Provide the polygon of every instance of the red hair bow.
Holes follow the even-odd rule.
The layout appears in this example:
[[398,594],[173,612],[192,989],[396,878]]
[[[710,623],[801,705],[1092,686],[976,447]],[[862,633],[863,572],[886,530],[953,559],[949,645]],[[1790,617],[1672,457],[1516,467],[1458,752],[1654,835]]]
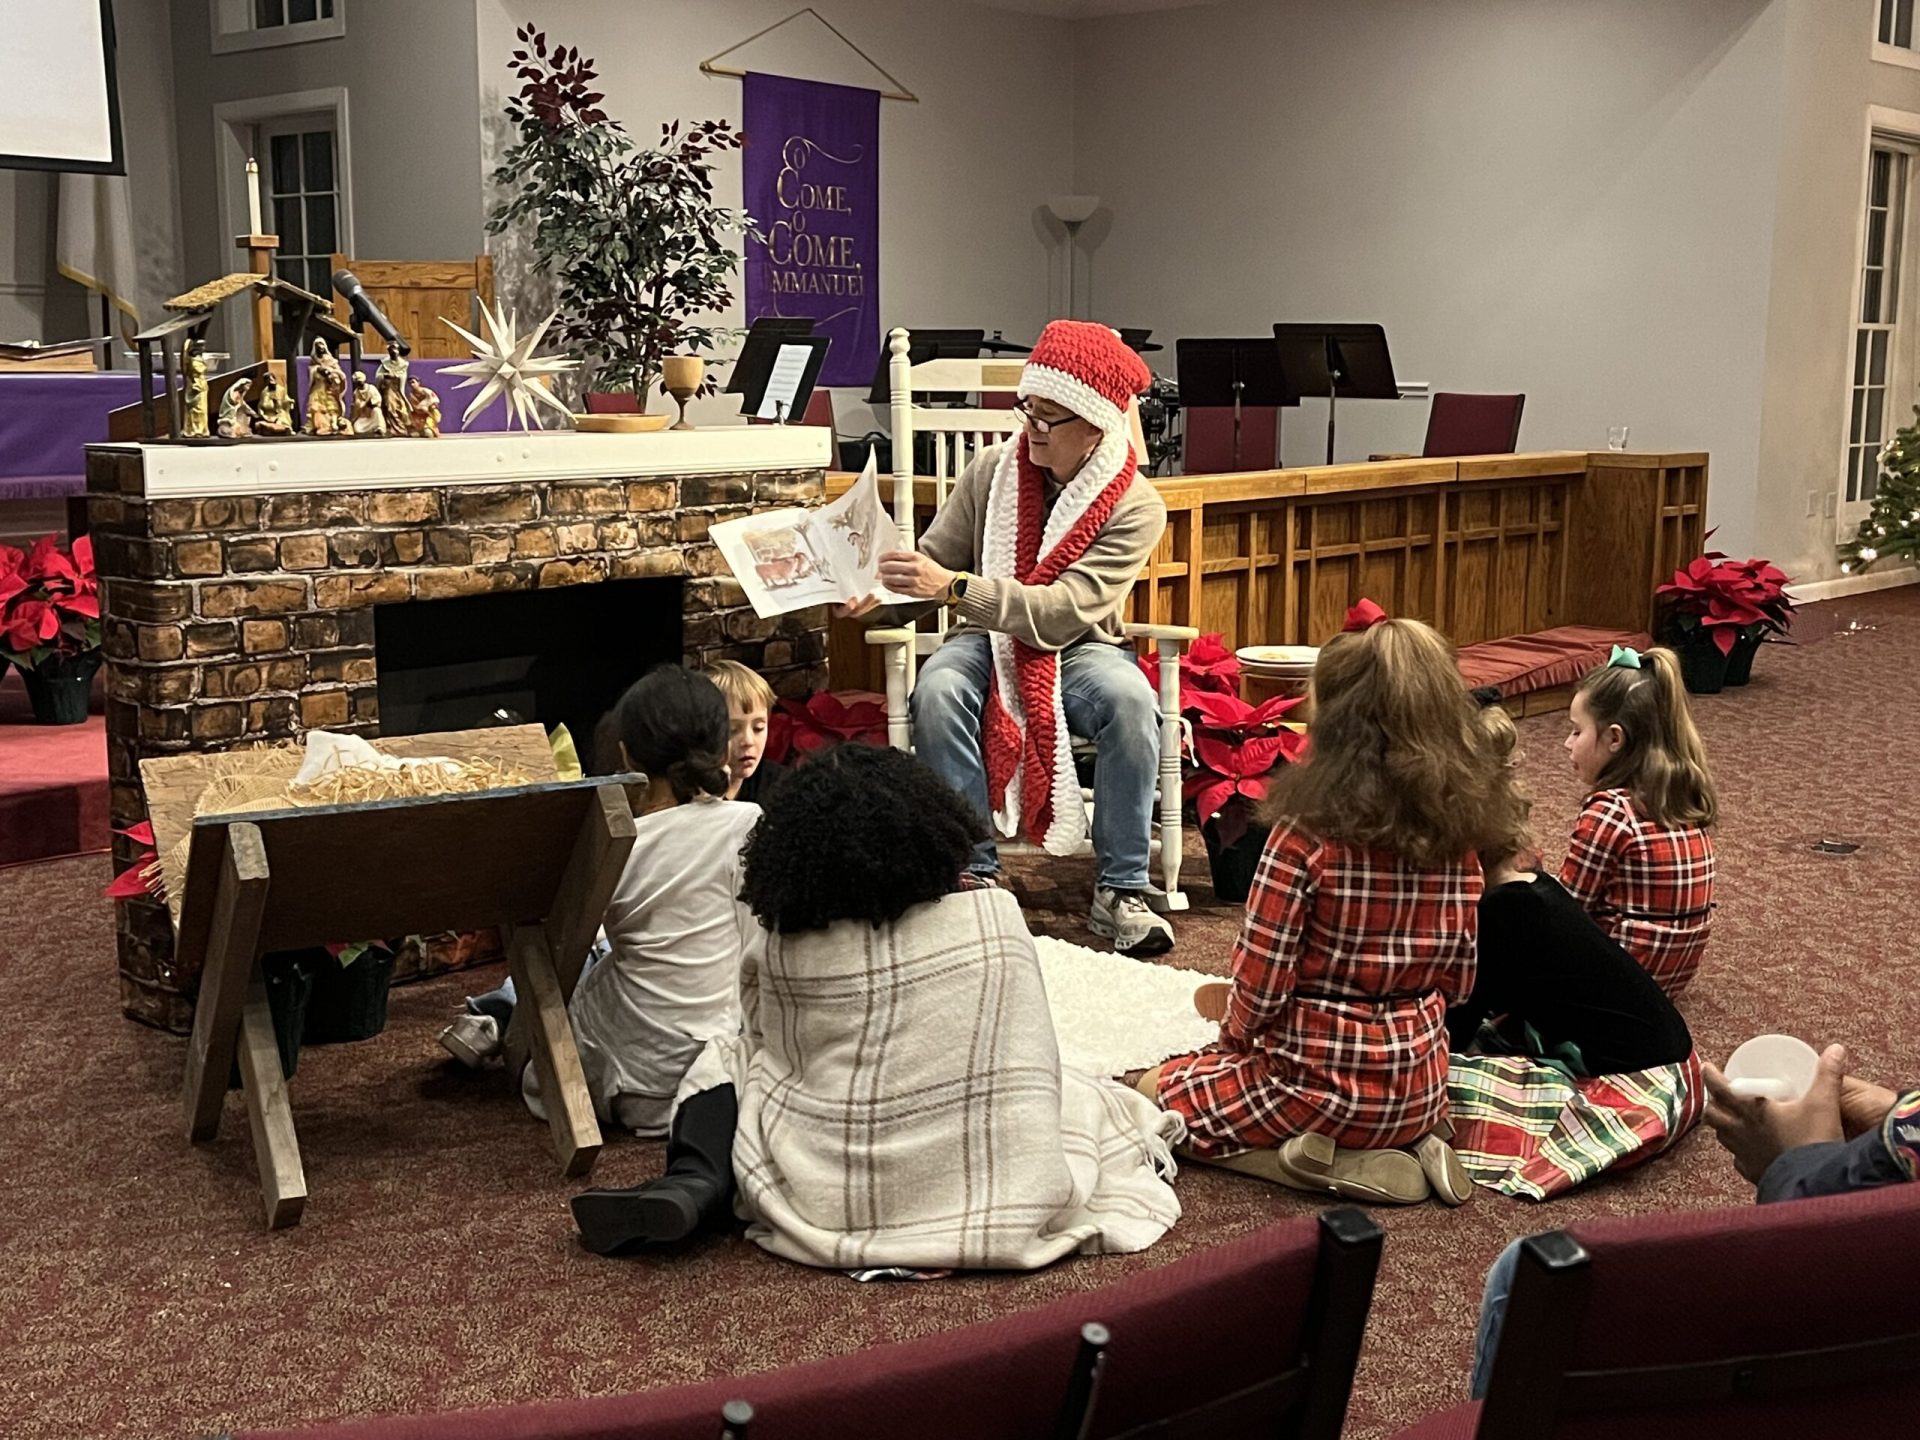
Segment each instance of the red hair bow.
[[1388,618],[1383,608],[1369,598],[1362,598],[1347,612],[1343,626],[1343,632],[1362,632]]

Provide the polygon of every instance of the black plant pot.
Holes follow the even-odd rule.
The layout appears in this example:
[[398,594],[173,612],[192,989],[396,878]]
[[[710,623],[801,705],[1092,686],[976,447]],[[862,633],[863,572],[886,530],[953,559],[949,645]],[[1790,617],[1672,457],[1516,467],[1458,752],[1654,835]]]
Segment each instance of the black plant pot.
[[1699,695],[1720,693],[1726,683],[1728,656],[1717,647],[1710,634],[1704,630],[1696,630],[1676,649],[1686,690],[1690,693]]
[[386,1026],[388,997],[396,956],[392,953],[368,949],[346,966],[328,956],[319,967],[306,1015],[305,1043],[324,1044],[363,1040],[380,1034]]
[[1246,900],[1271,828],[1247,818],[1239,823],[1245,826],[1233,840],[1223,842],[1223,833],[1230,833],[1235,827],[1230,824],[1223,827],[1221,814],[1202,822],[1200,828],[1207,851],[1215,896],[1221,903],[1240,904]]
[[96,650],[77,655],[51,657],[34,669],[22,669],[22,677],[27,689],[36,723],[49,725],[81,724],[87,720],[92,680],[101,663],[101,653]]
[[1728,657],[1723,683],[1730,687],[1747,685],[1750,681],[1753,662],[1763,642],[1761,636],[1743,637],[1737,639]]
[[[296,1072],[309,1002],[314,989],[316,965],[314,957],[332,963],[324,951],[297,950],[267,953],[262,959],[262,971],[283,1075],[291,1079]],[[229,1078],[229,1088],[237,1088],[241,1084],[237,1058]]]

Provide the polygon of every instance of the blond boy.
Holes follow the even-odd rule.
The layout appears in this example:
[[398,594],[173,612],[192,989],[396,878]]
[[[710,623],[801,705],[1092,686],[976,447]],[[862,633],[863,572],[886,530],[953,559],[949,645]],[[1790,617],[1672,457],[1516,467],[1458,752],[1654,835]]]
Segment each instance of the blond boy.
[[776,696],[764,678],[742,663],[721,659],[708,662],[701,670],[726,697],[730,719],[730,740],[728,760],[730,783],[726,798],[753,801],[785,768],[764,761],[770,714]]

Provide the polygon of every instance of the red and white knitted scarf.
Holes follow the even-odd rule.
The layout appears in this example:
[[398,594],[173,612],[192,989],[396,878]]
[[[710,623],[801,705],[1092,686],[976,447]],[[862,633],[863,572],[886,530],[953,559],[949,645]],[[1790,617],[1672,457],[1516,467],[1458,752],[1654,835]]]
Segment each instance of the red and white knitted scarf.
[[[990,635],[994,667],[983,722],[983,748],[993,822],[1004,836],[1023,834],[1053,854],[1073,853],[1088,833],[1085,810],[1072,758],[1061,686],[1059,652],[1040,650],[997,630]],[[1125,427],[1110,432],[1062,492],[1049,515],[1045,503],[1046,474],[1030,460],[1024,433],[1003,449],[988,491],[981,574],[1037,586],[1051,583],[1084,554],[1136,478],[1137,461]]]

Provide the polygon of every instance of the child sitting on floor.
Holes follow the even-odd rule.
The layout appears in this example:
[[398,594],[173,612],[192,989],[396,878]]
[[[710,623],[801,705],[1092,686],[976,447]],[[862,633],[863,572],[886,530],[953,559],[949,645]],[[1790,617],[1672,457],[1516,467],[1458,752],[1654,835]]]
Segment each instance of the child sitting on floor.
[[1696,973],[1711,933],[1715,860],[1709,828],[1716,818],[1715,789],[1686,699],[1677,656],[1664,647],[1642,653],[1616,646],[1611,661],[1586,675],[1570,706],[1571,732],[1565,744],[1577,775],[1592,792],[1577,822],[1560,878],[1562,884],[1671,997],[1680,995]]
[[[646,797],[635,818],[636,840],[603,920],[609,951],[582,973],[568,1008],[586,1081],[600,1119],[651,1137],[665,1135],[671,1102],[685,1070],[707,1041],[739,1033],[738,987],[743,951],[759,942],[760,928],[737,898],[741,885],[740,851],[760,812],[756,805],[726,800],[727,703],[710,680],[680,666],[654,669],[628,690],[615,711],[624,764],[647,775]],[[534,1069],[526,1068],[522,1089],[536,1115],[542,1111]]]
[[[1480,903],[1476,974],[1470,998],[1447,1014],[1452,1050],[1462,1054],[1476,1047],[1485,1020],[1501,1017],[1500,1038],[1514,1047],[1563,1062],[1577,1076],[1611,1075],[1682,1063],[1694,1048],[1686,1024],[1659,985],[1551,877],[1538,873],[1529,835],[1520,827],[1498,847],[1482,853],[1486,887]],[[1511,766],[1518,760],[1518,735],[1511,717],[1496,703],[1481,710],[1478,720],[1495,754]],[[1530,803],[1517,785],[1517,823],[1523,827]]]
[[1282,768],[1268,804],[1273,827],[1246,908],[1219,1043],[1148,1072],[1139,1086],[1186,1119],[1191,1157],[1288,1185],[1372,1202],[1417,1203],[1432,1191],[1452,1205],[1469,1198],[1472,1185],[1446,1140],[1447,1008],[1466,999],[1472,987],[1481,872],[1475,851],[1496,848],[1519,829],[1517,801],[1506,767],[1492,754],[1446,642],[1428,626],[1412,620],[1384,620],[1334,637],[1322,648],[1311,681],[1311,750],[1303,763]]
[[1179,1122],[1119,1084],[1063,1068],[1035,944],[1009,891],[965,886],[962,876],[986,823],[925,764],[895,749],[846,744],[811,760],[773,794],[745,852],[743,896],[771,933],[743,970],[745,1034],[713,1044],[686,1075],[661,1177],[631,1189],[586,1191],[572,1202],[583,1244],[601,1254],[682,1241],[704,1223],[725,1217],[736,1180],[750,1239],[780,1256],[823,1267],[1036,1268],[1069,1253],[1136,1252],[1157,1240],[1180,1214],[1169,1180]]
[[762,676],[738,661],[722,659],[708,662],[701,670],[725,696],[729,712],[729,740],[728,764],[730,783],[726,798],[758,803],[786,776],[786,767],[765,758],[770,715],[775,701],[774,692]]

